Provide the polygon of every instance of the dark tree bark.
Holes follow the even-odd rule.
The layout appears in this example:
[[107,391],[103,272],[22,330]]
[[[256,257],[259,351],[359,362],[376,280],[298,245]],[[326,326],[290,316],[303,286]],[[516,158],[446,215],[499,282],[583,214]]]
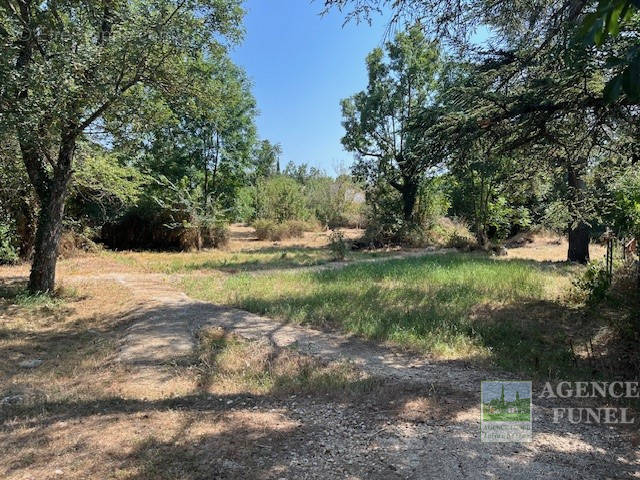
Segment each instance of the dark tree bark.
[[409,179],[405,178],[402,187],[401,192],[403,204],[403,216],[405,221],[410,222],[413,220],[413,214],[417,197],[418,185],[413,182]]
[[590,257],[589,252],[589,247],[591,230],[589,226],[583,222],[579,222],[576,226],[570,226],[569,231],[569,237],[568,260],[585,264],[589,262]]
[[[591,227],[582,220],[578,220],[578,222],[571,222],[568,229],[568,240],[569,244],[568,251],[568,260],[585,264],[589,262],[590,257],[589,252],[589,247],[591,236]],[[584,196],[585,182],[575,165],[569,164],[568,169],[568,176],[569,196],[575,208],[582,195]]]
[[29,282],[29,292],[34,293],[52,293],[55,289],[55,273],[64,212],[64,207],[72,171],[72,164],[76,141],[75,135],[63,137],[57,163],[51,174],[47,174],[40,159],[36,149],[27,145],[21,147],[24,162],[39,199],[40,209],[35,240],[33,260]]

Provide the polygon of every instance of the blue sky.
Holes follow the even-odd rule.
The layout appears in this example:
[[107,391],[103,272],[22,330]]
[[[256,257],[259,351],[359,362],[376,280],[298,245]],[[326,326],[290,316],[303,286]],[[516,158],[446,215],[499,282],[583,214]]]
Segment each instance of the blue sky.
[[281,163],[284,167],[290,160],[298,164],[305,163],[324,169],[328,174],[334,174],[336,165],[349,166],[353,155],[344,151],[339,141],[343,134],[339,101],[366,87],[365,55],[383,43],[388,18],[380,17],[372,25],[351,23],[343,26],[345,16],[336,10],[321,18],[322,0],[247,0],[244,7],[248,10],[245,20],[246,35],[243,44],[232,52],[233,60],[245,69],[254,84],[253,89],[260,113],[257,123],[259,136],[282,144],[283,152]]

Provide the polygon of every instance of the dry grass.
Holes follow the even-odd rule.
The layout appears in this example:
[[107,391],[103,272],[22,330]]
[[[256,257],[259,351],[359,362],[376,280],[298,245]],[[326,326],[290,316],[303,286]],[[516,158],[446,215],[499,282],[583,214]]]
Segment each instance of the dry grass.
[[[123,286],[110,282],[85,280],[62,289],[57,297],[30,297],[24,293],[25,278],[16,279],[21,267],[14,267],[0,275],[0,478],[10,480],[63,478],[68,479],[201,479],[221,476],[241,478],[245,475],[271,478],[280,461],[262,456],[265,444],[279,446],[286,452],[295,447],[301,424],[278,398],[286,393],[303,392],[313,395],[332,393],[325,401],[368,392],[375,385],[350,365],[321,363],[288,350],[278,352],[260,343],[250,343],[227,339],[206,351],[205,346],[192,365],[161,368],[163,390],[149,391],[141,375],[145,372],[122,366],[115,361],[119,341],[129,320],[127,315],[141,307]],[[38,358],[44,363],[32,369],[18,367],[21,360]],[[209,346],[216,342],[209,332],[203,336]],[[75,271],[77,263],[71,268],[67,261],[63,271]]]
[[[82,401],[93,398],[110,396],[120,373],[112,367],[119,330],[124,321],[121,315],[124,308],[131,304],[131,298],[128,291],[117,284],[106,283],[86,283],[70,289],[65,287],[59,298],[31,297],[23,293],[24,285],[16,281],[3,281],[2,286],[2,297],[0,301],[0,379],[0,401],[19,404],[24,409],[43,401],[50,402]],[[20,368],[19,363],[26,360],[41,360],[42,364],[34,369]],[[108,297],[102,295],[106,288],[110,292]]]
[[266,341],[246,341],[236,337],[228,337],[221,328],[209,328],[200,332],[201,345],[200,360],[201,387],[212,394],[233,394],[273,395],[304,394],[343,396],[357,395],[369,392],[376,386],[377,381],[369,377],[347,362],[323,362],[316,358],[301,354],[290,348],[278,348]]
[[[563,237],[553,232],[542,230],[538,230],[533,232],[527,232],[517,235],[507,242],[508,252],[507,258],[515,258],[533,260],[540,262],[565,262],[567,258],[568,246],[568,241]],[[600,244],[592,243],[590,246],[590,255],[592,260],[603,258],[606,252],[606,247]],[[519,242],[523,246],[516,246]]]
[[[227,250],[234,252],[261,249],[274,246],[274,244],[284,247],[290,247],[301,246],[309,248],[319,248],[326,247],[329,243],[330,231],[304,232],[301,238],[290,238],[275,242],[268,240],[259,240],[253,227],[240,224],[234,224],[230,226],[230,239]],[[340,229],[344,234],[346,238],[353,239],[361,237],[363,233],[363,229]]]

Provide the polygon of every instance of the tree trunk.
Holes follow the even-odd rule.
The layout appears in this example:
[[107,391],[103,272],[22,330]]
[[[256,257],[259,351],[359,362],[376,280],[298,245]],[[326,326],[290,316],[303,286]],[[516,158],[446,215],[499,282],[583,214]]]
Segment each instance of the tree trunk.
[[590,259],[589,250],[590,236],[591,230],[589,226],[583,222],[580,222],[576,225],[570,225],[569,230],[569,237],[568,260],[571,261],[583,263],[587,263]]
[[[568,229],[568,240],[569,244],[568,251],[568,260],[585,264],[589,261],[590,257],[589,252],[589,247],[591,231],[591,227],[582,220],[575,222],[571,222]],[[568,177],[569,195],[572,201],[573,206],[577,205],[584,194],[585,182],[574,166],[570,164],[568,167]]]
[[405,221],[410,222],[413,220],[413,214],[417,197],[418,185],[405,178],[404,181],[402,190],[401,190],[403,206],[403,216]]
[[33,261],[30,275],[29,290],[33,293],[49,293],[55,290],[55,273],[59,243],[62,231],[62,222],[64,210],[65,192],[57,191],[52,190],[47,199],[41,200],[41,209],[38,222]]
[[71,173],[71,165],[75,148],[75,138],[64,140],[61,147],[55,171],[48,188],[44,191],[39,191],[40,207],[35,243],[34,254],[29,283],[29,292],[34,293],[52,293],[55,289],[55,273],[57,261],[59,244],[61,236],[65,202]]

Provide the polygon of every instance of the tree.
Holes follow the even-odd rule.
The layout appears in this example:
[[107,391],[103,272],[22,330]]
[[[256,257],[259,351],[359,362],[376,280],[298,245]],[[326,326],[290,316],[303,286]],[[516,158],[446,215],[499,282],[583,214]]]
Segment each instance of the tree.
[[38,2],[31,0],[6,0],[0,4],[0,75],[2,79],[0,90],[0,127],[15,132],[23,161],[40,203],[40,210],[29,286],[30,292],[52,292],[55,285],[55,272],[65,201],[73,171],[74,155],[78,139],[87,133],[90,127],[101,123],[107,114],[115,114],[128,103],[134,103],[146,89],[167,92],[188,88],[191,59],[219,53],[226,42],[239,40],[242,12],[239,0],[157,0],[77,2]]
[[411,222],[420,184],[428,169],[440,163],[442,159],[435,144],[433,137],[424,137],[423,132],[413,127],[418,118],[436,117],[435,93],[441,67],[440,55],[437,44],[426,39],[419,25],[415,25],[405,33],[399,33],[394,41],[386,44],[386,54],[380,47],[373,50],[366,59],[369,79],[367,89],[342,101],[343,125],[346,132],[342,142],[346,150],[357,153],[357,162],[353,169],[356,177],[373,185],[380,178],[402,195],[403,218],[407,222]]
[[259,179],[268,177],[276,174],[280,172],[280,165],[279,158],[282,153],[282,146],[278,143],[272,143],[268,140],[262,140],[258,145],[254,154],[255,172],[255,181],[257,182]]

